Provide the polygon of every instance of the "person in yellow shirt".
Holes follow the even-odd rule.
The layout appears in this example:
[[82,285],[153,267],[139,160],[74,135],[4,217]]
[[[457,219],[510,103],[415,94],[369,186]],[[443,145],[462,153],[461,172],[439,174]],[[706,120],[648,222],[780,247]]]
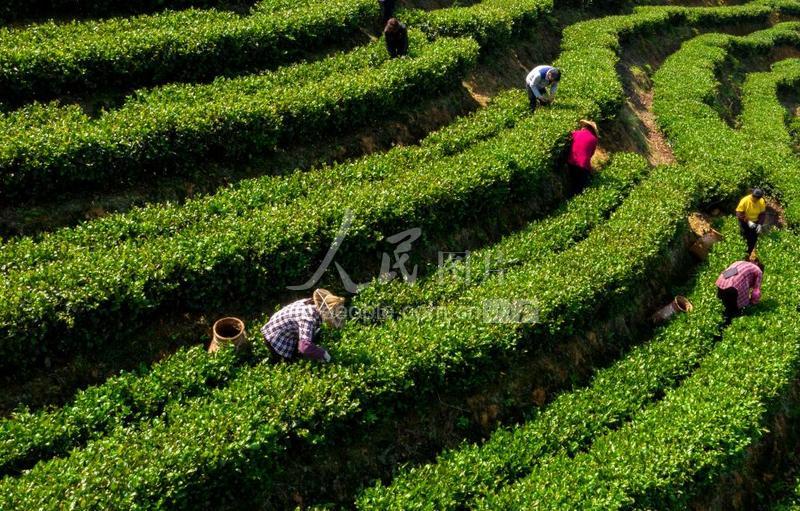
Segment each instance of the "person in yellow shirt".
[[740,231],[747,244],[747,255],[751,256],[755,248],[758,236],[761,233],[766,215],[766,203],[761,189],[755,188],[752,193],[744,197],[740,200],[736,209],[736,215],[739,221],[740,227]]

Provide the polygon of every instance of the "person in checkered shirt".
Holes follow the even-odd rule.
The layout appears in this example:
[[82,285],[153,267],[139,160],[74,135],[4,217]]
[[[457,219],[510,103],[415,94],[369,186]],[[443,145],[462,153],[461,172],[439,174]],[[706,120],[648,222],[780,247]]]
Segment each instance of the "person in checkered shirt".
[[314,339],[323,322],[334,328],[340,328],[343,322],[345,312],[344,305],[344,298],[336,296],[324,289],[317,289],[311,299],[305,299],[294,302],[275,313],[261,329],[261,333],[274,352],[285,359],[292,359],[297,351],[305,357],[326,362],[330,361],[331,357],[328,351],[316,345]]
[[752,261],[738,261],[730,265],[718,278],[716,282],[718,296],[725,308],[725,324],[729,324],[733,318],[739,315],[746,306],[758,304],[761,297],[761,287],[764,265],[756,258]]

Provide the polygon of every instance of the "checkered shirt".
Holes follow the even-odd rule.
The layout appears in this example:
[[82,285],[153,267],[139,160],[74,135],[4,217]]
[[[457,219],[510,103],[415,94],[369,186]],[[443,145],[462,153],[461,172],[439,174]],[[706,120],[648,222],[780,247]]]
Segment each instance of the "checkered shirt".
[[307,299],[294,302],[280,310],[271,317],[268,323],[261,328],[261,332],[266,340],[278,354],[286,358],[291,358],[294,354],[300,341],[305,340],[312,343],[314,335],[321,325],[322,318],[312,300]]
[[745,307],[751,303],[751,289],[755,290],[760,289],[763,275],[762,270],[755,264],[745,261],[741,261],[731,264],[726,271],[734,267],[738,268],[738,274],[727,278],[724,277],[724,271],[718,278],[715,285],[720,289],[725,289],[734,288],[737,292],[737,305],[740,309]]

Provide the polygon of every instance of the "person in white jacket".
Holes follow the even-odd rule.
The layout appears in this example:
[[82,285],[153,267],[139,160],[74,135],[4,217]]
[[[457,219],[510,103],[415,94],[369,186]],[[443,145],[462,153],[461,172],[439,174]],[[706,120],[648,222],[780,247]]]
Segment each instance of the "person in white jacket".
[[529,98],[531,111],[535,111],[538,104],[548,104],[552,102],[555,96],[561,76],[561,71],[557,68],[545,65],[539,65],[529,72],[526,78],[526,88]]

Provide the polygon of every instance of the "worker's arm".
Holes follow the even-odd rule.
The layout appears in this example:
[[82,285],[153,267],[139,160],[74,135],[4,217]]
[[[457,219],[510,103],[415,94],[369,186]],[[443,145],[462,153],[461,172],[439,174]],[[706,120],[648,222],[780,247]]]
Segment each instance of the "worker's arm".
[[532,81],[529,82],[529,85],[532,91],[536,98],[542,99],[544,97],[541,91],[541,84],[542,80],[540,74],[536,73]]
[[736,208],[735,212],[737,219],[743,222],[747,223],[748,219],[745,213],[746,208],[745,204],[746,198],[742,198],[739,202]]
[[298,351],[304,356],[316,360],[329,360],[328,352],[324,349],[319,347],[310,340],[305,339],[301,339],[298,344]]
[[753,305],[757,304],[760,300],[761,296],[761,285],[763,276],[763,272],[759,269],[755,274],[753,282],[751,297],[750,301]]
[[766,219],[766,212],[763,212],[759,214],[756,224],[763,225]]
[[558,88],[559,84],[558,80],[551,85],[550,92],[550,96],[553,97],[554,97]]
[[[591,142],[590,141],[589,147],[592,156],[595,154],[598,143],[598,139],[594,136]],[[589,170],[593,175],[596,171],[591,162],[591,158],[590,156],[589,165]]]
[[325,360],[327,355],[329,360],[329,357],[327,351],[314,344],[313,339],[315,328],[315,324],[310,320],[308,321],[301,321],[299,325],[299,333],[298,352],[304,356],[316,360]]

